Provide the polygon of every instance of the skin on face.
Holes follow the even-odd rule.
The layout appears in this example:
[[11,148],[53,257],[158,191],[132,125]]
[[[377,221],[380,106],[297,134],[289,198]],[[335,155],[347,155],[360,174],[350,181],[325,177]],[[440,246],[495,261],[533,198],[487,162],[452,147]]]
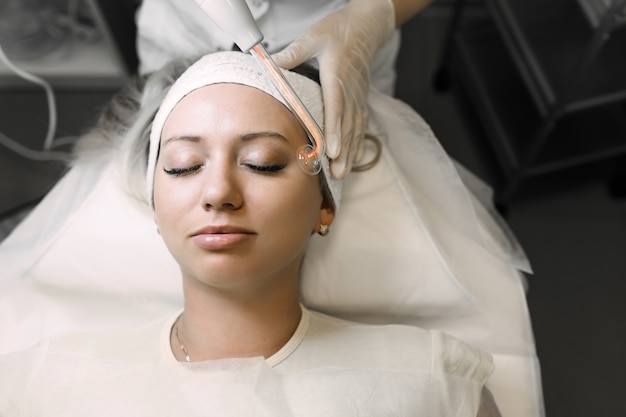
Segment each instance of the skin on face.
[[202,87],[190,93],[179,102],[168,117],[161,134],[161,146],[155,174],[154,195],[155,218],[165,243],[181,267],[184,280],[193,285],[220,292],[250,292],[271,291],[282,284],[294,286],[303,254],[311,234],[319,229],[320,223],[331,224],[333,216],[332,211],[324,201],[318,176],[306,175],[297,164],[297,148],[308,141],[297,120],[287,108],[268,94],[249,86],[225,83]]

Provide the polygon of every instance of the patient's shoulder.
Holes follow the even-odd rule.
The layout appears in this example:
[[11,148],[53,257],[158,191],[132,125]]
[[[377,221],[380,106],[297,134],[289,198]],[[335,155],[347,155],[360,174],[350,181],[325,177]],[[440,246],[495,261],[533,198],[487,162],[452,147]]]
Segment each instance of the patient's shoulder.
[[488,353],[457,338],[437,330],[429,330],[410,325],[370,324],[363,324],[340,319],[312,311],[310,328],[302,347],[303,351],[318,352],[330,352],[324,358],[350,365],[366,364],[370,366],[403,371],[412,370],[419,372],[425,371],[470,379],[483,384],[493,370],[492,358]]
[[458,377],[462,377],[480,383],[485,383],[488,378],[494,370],[493,360],[491,355],[475,346],[467,343],[457,338],[440,331],[431,331],[433,343],[433,371],[444,374]]

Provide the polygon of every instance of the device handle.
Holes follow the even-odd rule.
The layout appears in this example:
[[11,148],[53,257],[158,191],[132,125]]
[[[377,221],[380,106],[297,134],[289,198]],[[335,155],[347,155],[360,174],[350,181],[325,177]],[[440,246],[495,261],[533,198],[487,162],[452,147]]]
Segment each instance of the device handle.
[[245,0],[195,0],[205,13],[225,32],[230,35],[234,42],[243,52],[247,52],[263,40],[264,36],[258,27]]

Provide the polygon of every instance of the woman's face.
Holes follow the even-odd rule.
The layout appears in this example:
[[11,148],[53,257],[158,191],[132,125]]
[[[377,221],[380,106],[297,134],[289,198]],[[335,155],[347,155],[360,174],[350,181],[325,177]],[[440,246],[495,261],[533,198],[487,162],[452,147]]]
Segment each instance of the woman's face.
[[319,176],[306,175],[299,167],[296,159],[298,147],[308,142],[297,120],[282,104],[266,93],[251,87],[235,84],[213,84],[191,92],[178,103],[169,116],[162,131],[159,157],[156,168],[154,188],[155,219],[165,243],[180,265],[184,276],[212,286],[227,288],[253,288],[267,285],[279,279],[292,279],[297,276],[300,263],[310,235],[322,224],[332,223],[332,210],[324,208]]

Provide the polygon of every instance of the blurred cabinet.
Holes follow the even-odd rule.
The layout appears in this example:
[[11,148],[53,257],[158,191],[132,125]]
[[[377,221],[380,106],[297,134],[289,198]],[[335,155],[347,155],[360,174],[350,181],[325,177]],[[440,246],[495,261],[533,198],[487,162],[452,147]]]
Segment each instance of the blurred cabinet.
[[[81,22],[87,31],[93,29],[93,36],[73,36],[67,32],[47,34],[57,38],[49,40],[51,47],[45,46],[46,39],[39,36],[26,37],[38,54],[23,59],[12,59],[13,63],[20,68],[43,78],[53,86],[57,111],[57,137],[78,137],[94,124],[101,110],[109,101],[112,95],[137,71],[134,13],[139,1],[133,0],[0,0],[0,25],[23,24],[6,20],[7,14],[2,14],[3,7],[14,1],[26,10],[38,10],[29,7],[38,2],[43,5],[56,4],[80,4],[85,14]],[[41,87],[20,78],[0,61],[0,132],[22,145],[35,150],[41,149],[49,123],[48,116],[49,108]],[[53,161],[40,161],[28,159],[0,145],[0,176],[11,180],[0,181],[0,216],[24,205],[32,205],[50,189],[65,171],[65,164]]]
[[[626,0],[485,0],[490,19],[474,27],[461,27],[458,17],[450,29],[456,63],[456,72],[460,74],[485,128],[505,176],[504,184],[496,190],[496,203],[506,205],[525,179],[546,173],[604,160],[626,154]],[[464,0],[458,0],[456,15],[461,16]]]
[[[117,89],[127,81],[129,77],[137,71],[137,57],[135,47],[135,34],[134,11],[139,3],[131,0],[82,0],[78,2],[66,2],[80,5],[87,10],[88,22],[82,22],[93,34],[87,37],[69,29],[59,34],[50,29],[49,40],[54,43],[50,50],[40,56],[26,59],[14,58],[12,63],[20,68],[45,79],[54,87],[64,89]],[[29,87],[38,88],[20,78],[10,71],[6,64],[0,61],[0,89],[9,89]],[[34,34],[27,41],[40,43],[48,41],[45,39],[37,39]],[[76,16],[60,16],[68,21]],[[46,15],[42,13],[41,18],[45,19]],[[65,24],[72,27],[70,22]],[[78,26],[81,22],[75,22]]]

